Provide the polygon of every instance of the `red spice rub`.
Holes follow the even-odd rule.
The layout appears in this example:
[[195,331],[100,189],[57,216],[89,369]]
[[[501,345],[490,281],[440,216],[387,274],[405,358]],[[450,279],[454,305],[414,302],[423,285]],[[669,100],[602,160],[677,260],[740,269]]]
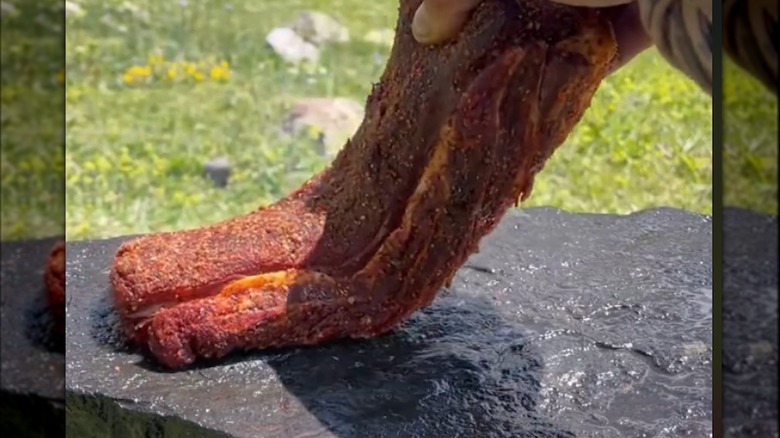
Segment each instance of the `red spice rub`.
[[410,23],[420,0],[401,0],[395,44],[384,74],[368,98],[365,121],[330,166],[285,199],[247,215],[196,230],[148,235],[120,247],[111,273],[116,305],[131,339],[147,348],[161,363],[173,368],[184,367],[199,358],[220,357],[234,350],[316,344],[340,338],[365,338],[385,333],[432,300],[478,246],[479,240],[492,230],[510,206],[529,196],[535,175],[580,119],[616,52],[610,25],[595,10],[560,6],[546,0],[485,0],[455,42],[437,47],[419,46],[411,36]]
[[63,332],[65,323],[65,242],[58,242],[51,251],[48,257],[46,267],[44,273],[44,279],[46,287],[48,307],[54,321],[54,327],[57,332]]

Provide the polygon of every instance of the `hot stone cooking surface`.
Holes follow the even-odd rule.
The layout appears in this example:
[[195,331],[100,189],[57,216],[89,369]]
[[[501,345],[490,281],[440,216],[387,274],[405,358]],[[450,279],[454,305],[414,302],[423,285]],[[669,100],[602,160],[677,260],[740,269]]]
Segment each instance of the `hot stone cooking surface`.
[[64,341],[61,334],[57,337],[52,330],[53,324],[46,307],[43,273],[48,255],[56,242],[63,239],[55,237],[35,240],[2,242],[0,258],[0,295],[2,299],[0,320],[2,349],[0,349],[0,429],[11,436],[26,437],[63,436],[65,423],[65,381],[64,372],[65,366]]
[[433,304],[391,334],[371,340],[338,342],[315,348],[298,348],[242,354],[179,372],[167,372],[123,344],[109,298],[108,271],[117,247],[130,237],[67,244],[67,431],[78,437],[337,437],[341,438],[440,437],[705,437],[711,434],[712,274],[712,226],[710,218],[673,209],[659,209],[629,215],[571,214],[547,207],[511,211]]

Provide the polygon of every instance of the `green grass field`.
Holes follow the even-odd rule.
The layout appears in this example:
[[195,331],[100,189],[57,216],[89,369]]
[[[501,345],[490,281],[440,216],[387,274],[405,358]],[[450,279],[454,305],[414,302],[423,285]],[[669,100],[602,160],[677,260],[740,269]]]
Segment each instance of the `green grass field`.
[[772,96],[756,81],[730,63],[724,65],[723,114],[725,124],[723,128],[723,195],[724,205],[741,207],[777,215],[778,177],[777,169],[778,157],[778,100]]
[[[82,0],[83,14],[67,19],[66,137],[67,231],[69,240],[193,227],[243,213],[279,198],[326,165],[305,141],[295,148],[277,139],[276,131],[287,105],[298,96],[345,96],[363,101],[382,71],[389,48],[360,41],[369,30],[394,27],[397,3],[350,0],[232,1],[152,1]],[[651,50],[603,84],[585,118],[539,176],[532,196],[524,206],[550,205],[573,211],[625,213],[663,205],[704,213],[711,213],[712,108],[708,97],[667,65]],[[350,30],[352,42],[326,49],[318,66],[294,68],[278,60],[264,42],[267,31],[290,21],[300,10],[321,10],[341,20]],[[216,155],[228,156],[235,172],[227,189],[216,189],[202,177],[202,164]],[[734,148],[753,157],[732,172],[750,179],[755,172],[767,180],[766,155],[776,157],[776,149],[769,152],[739,144]],[[25,216],[3,214],[3,230],[22,230],[31,221]],[[292,159],[302,161],[304,169],[291,173],[286,170]],[[771,114],[772,100],[762,101],[761,114]],[[776,206],[762,202],[762,209],[776,212]],[[755,122],[746,107],[748,125]],[[41,202],[29,197],[15,202]]]
[[0,117],[2,121],[0,168],[2,207],[2,240],[62,235],[64,223],[65,205],[63,180],[65,176],[64,153],[64,97],[63,88],[62,23],[57,13],[55,0],[19,3],[15,6],[16,14],[3,13],[0,46],[2,73]]

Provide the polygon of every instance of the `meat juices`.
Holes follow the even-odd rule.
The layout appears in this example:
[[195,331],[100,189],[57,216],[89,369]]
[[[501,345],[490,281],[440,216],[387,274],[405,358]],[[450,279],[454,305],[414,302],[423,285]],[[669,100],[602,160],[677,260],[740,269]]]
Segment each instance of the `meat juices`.
[[44,271],[44,281],[46,286],[47,306],[54,322],[54,330],[58,333],[64,332],[65,320],[65,242],[58,242],[51,251],[47,259],[46,267]]
[[401,0],[395,44],[384,73],[367,100],[365,120],[328,169],[282,200],[244,216],[194,230],[148,235],[120,246],[111,273],[115,302],[129,336],[168,368],[181,368],[201,358],[219,358],[233,351],[321,343],[342,338],[368,338],[388,332],[420,308],[430,304],[510,207],[530,195],[534,176],[577,124],[617,52],[610,24],[595,10],[558,5],[546,0],[485,0],[473,15],[462,34],[451,44],[433,47],[416,44],[409,25],[421,0]]

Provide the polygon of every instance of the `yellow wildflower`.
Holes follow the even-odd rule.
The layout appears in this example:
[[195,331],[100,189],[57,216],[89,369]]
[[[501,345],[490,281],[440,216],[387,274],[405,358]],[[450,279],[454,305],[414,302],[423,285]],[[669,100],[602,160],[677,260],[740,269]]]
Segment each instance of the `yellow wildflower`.
[[184,62],[183,64],[185,71],[188,75],[194,76],[197,71],[197,67],[192,63],[188,62]]
[[152,67],[148,65],[146,66],[133,66],[127,69],[123,75],[122,80],[127,84],[131,84],[137,82],[138,79],[149,78],[152,74]]
[[144,66],[135,66],[131,67],[130,72],[132,74],[136,76],[145,77],[149,77],[152,73],[152,67],[148,65]]
[[223,62],[221,65],[213,67],[210,72],[211,79],[216,81],[229,79],[231,74],[230,70],[223,66],[227,64]]
[[152,65],[156,65],[163,64],[165,60],[162,56],[156,55],[150,55],[148,59],[148,63]]

